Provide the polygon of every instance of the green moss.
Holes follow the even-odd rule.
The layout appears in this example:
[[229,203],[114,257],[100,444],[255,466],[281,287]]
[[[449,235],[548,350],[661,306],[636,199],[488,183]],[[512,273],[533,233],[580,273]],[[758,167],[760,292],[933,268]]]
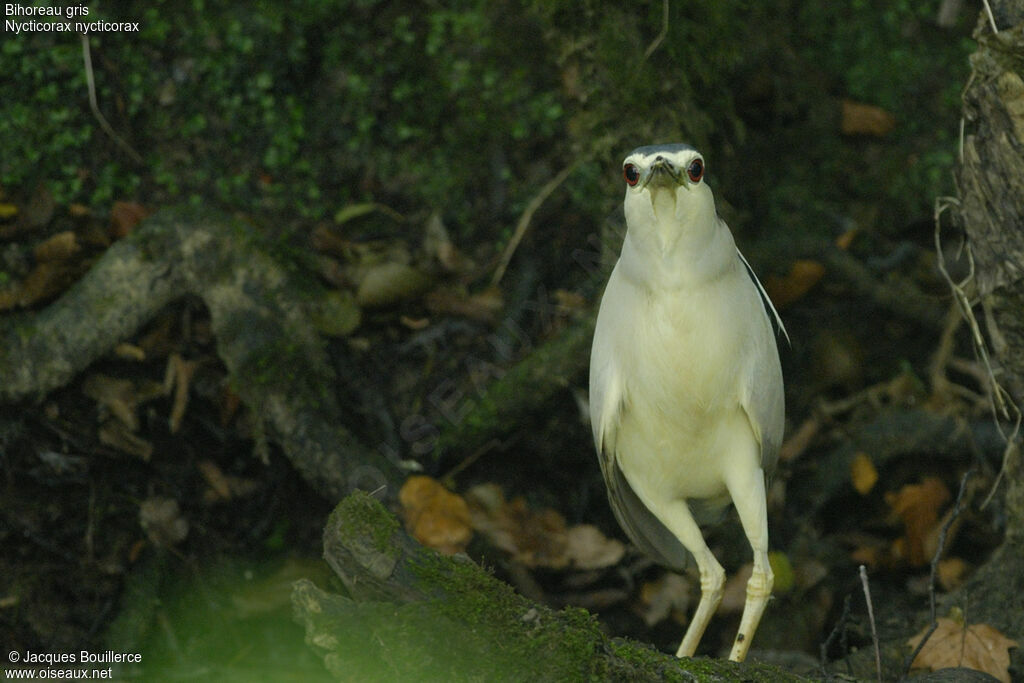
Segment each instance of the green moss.
[[394,552],[394,534],[401,530],[401,526],[397,518],[388,512],[381,503],[366,492],[356,490],[341,501],[332,512],[327,523],[330,527],[339,529],[342,538],[370,538],[373,544],[373,549],[379,552],[389,554]]

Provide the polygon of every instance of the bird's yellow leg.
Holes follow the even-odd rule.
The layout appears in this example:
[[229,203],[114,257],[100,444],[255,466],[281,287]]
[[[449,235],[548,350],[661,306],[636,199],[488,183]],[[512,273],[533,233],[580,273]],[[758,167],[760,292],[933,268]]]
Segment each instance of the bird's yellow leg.
[[682,544],[693,556],[699,569],[701,588],[701,598],[677,653],[677,657],[692,656],[697,647],[713,614],[721,602],[725,575],[724,571],[707,546],[700,529],[693,517],[685,501],[675,501],[661,518],[668,528],[675,534]]
[[774,576],[767,558],[768,538],[765,484],[763,471],[759,468],[748,472],[746,477],[742,473],[727,484],[745,532],[753,550],[753,570],[746,589],[746,601],[738,632],[730,656],[733,661],[744,661],[750,645],[771,595]]

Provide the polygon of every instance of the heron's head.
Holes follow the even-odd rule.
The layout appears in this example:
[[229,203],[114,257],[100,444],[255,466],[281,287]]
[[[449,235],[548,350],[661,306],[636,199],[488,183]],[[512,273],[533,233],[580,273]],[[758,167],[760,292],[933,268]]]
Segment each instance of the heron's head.
[[704,160],[700,152],[687,144],[663,144],[640,147],[632,151],[623,161],[623,176],[627,187],[624,204],[627,222],[630,227],[643,231],[648,223],[653,230],[657,224],[663,230],[671,225],[675,230],[684,229],[695,222],[699,225],[713,218],[715,214],[713,194],[704,181]]

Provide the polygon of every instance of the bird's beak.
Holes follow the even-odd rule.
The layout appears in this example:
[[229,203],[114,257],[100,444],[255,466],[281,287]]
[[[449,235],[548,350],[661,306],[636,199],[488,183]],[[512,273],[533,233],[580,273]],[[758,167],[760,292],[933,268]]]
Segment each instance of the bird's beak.
[[655,160],[651,167],[644,185],[652,189],[661,188],[665,188],[674,189],[681,184],[681,171],[673,164],[666,159]]

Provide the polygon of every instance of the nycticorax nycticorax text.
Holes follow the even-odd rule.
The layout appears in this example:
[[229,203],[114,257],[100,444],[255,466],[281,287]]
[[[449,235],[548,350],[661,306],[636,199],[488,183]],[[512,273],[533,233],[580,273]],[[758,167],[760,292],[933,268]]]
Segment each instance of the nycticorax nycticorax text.
[[765,478],[775,465],[783,432],[784,410],[783,381],[772,321],[785,333],[774,307],[736,246],[728,226],[717,214],[713,194],[705,182],[703,155],[686,144],[641,146],[624,159],[626,237],[601,301],[592,350],[590,376],[590,410],[594,437],[611,505],[619,522],[635,544],[669,568],[682,569],[692,554],[700,573],[701,598],[676,656],[692,656],[722,596],[725,572],[705,543],[699,524],[711,519],[732,500],[753,551],[753,572],[747,584],[746,603],[730,658],[743,661],[772,591],[773,575],[769,565]]

